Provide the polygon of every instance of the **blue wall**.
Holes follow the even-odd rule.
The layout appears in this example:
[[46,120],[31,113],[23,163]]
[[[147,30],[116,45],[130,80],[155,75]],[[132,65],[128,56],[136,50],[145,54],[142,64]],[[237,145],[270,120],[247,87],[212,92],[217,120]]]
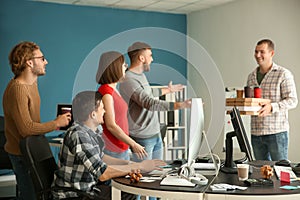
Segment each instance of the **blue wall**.
[[[57,103],[70,103],[73,95],[78,91],[85,89],[96,89],[95,76],[99,57],[102,52],[108,50],[117,50],[125,54],[128,46],[137,40],[144,41],[152,45],[154,60],[151,70],[147,75],[150,82],[157,84],[166,84],[171,80],[175,83],[184,83],[186,75],[186,43],[185,39],[186,29],[186,15],[149,12],[82,6],[65,5],[21,0],[1,0],[0,13],[0,90],[1,98],[9,80],[13,77],[8,61],[8,55],[12,47],[21,41],[34,41],[39,45],[49,63],[46,68],[47,74],[39,79],[39,87],[41,98],[41,115],[42,121],[47,121],[55,118]],[[3,115],[3,109],[1,105],[0,115]]]

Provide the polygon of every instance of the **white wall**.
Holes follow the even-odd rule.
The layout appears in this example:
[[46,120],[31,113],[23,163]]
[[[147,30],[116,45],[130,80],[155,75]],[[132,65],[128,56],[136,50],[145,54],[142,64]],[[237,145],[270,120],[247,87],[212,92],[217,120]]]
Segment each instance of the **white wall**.
[[[239,0],[224,5],[192,13],[187,16],[188,35],[197,41],[206,49],[213,59],[221,73],[225,86],[245,86],[247,75],[255,68],[256,64],[254,57],[254,49],[257,41],[263,38],[269,38],[273,40],[275,44],[275,52],[274,61],[279,64],[289,69],[293,72],[299,97],[300,79],[299,57],[300,49],[300,0]],[[298,116],[300,109],[300,104],[297,108],[289,111],[290,131],[290,137],[289,160],[296,162],[300,162],[299,151],[300,133],[300,125]],[[188,76],[192,85],[200,85],[198,91],[198,95],[208,97],[206,86],[200,86],[204,83],[195,74],[193,68],[189,66],[188,71]],[[220,150],[223,144],[224,139],[220,137],[218,142],[214,149]]]

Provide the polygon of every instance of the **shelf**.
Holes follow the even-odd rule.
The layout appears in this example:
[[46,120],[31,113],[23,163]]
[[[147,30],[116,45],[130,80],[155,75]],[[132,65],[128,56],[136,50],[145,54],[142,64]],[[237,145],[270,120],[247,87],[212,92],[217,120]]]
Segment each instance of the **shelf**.
[[167,127],[168,130],[173,130],[182,129],[186,129],[186,127],[184,126],[180,126],[174,127],[176,126],[172,127],[174,126],[171,127]]
[[[163,159],[166,160],[187,159],[187,130],[186,126],[187,122],[187,109],[182,109],[180,110],[168,111],[163,111],[159,112],[159,122],[162,124],[166,124],[167,126],[165,137],[163,138],[164,148],[164,152]],[[182,91],[181,91],[165,95],[158,99],[170,102],[174,102],[179,99],[182,101],[186,100],[186,87],[185,85]],[[167,87],[168,86],[153,86],[152,89],[155,90]]]
[[179,146],[181,147],[168,147],[168,150],[183,150],[187,147],[183,146]]

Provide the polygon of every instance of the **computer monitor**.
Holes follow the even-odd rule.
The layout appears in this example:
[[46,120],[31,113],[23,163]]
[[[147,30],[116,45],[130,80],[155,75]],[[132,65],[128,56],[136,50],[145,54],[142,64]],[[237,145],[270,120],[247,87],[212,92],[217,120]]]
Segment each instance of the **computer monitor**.
[[197,157],[199,153],[203,138],[204,124],[204,120],[203,103],[201,98],[192,98],[191,108],[190,115],[190,122],[189,141],[188,157],[187,166],[191,166],[193,162]]
[[220,170],[227,173],[237,173],[236,165],[233,160],[233,150],[232,139],[233,137],[237,137],[238,142],[240,149],[240,151],[246,153],[245,160],[250,162],[254,160],[252,153],[252,149],[247,136],[238,108],[234,107],[230,113],[232,123],[234,130],[233,132],[230,132],[226,134],[226,158],[224,166]]
[[195,184],[204,185],[208,184],[208,179],[204,176],[194,169],[193,164],[195,160],[198,156],[203,139],[205,139],[204,134],[204,116],[202,98],[192,98],[191,103],[190,120],[190,124],[188,154],[188,158],[187,162],[179,168],[177,176],[169,176],[165,177],[161,183],[161,185],[172,185],[179,186],[177,185],[186,186],[194,186]]

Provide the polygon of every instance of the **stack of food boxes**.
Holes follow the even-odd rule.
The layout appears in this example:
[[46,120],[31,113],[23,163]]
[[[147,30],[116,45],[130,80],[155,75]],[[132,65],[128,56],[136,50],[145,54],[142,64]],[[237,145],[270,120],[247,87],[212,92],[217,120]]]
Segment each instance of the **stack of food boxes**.
[[241,115],[258,115],[258,111],[261,109],[262,105],[266,103],[270,103],[270,100],[268,99],[256,98],[226,98],[226,110],[228,115],[234,106],[238,108],[240,112]]

